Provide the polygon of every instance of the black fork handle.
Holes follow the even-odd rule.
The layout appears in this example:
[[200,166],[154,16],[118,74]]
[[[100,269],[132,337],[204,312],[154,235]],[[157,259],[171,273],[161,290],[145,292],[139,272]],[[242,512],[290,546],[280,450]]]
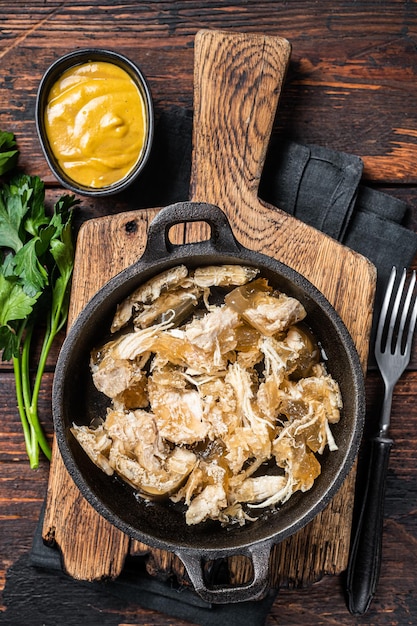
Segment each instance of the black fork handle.
[[378,436],[370,439],[370,452],[368,473],[364,496],[354,537],[347,572],[347,590],[349,611],[354,615],[363,615],[368,609],[376,590],[380,572],[382,549],[383,519],[385,494],[385,487],[390,453],[393,441],[388,438]]

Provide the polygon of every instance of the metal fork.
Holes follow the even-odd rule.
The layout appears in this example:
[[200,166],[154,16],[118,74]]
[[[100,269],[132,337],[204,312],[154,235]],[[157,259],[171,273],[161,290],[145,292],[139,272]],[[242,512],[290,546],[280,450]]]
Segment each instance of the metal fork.
[[377,432],[370,440],[370,451],[367,481],[347,569],[347,590],[349,611],[355,615],[364,614],[368,609],[376,590],[380,572],[382,547],[383,515],[385,492],[385,485],[390,453],[393,442],[388,436],[393,392],[396,384],[410,361],[411,350],[417,315],[417,300],[413,294],[416,281],[416,271],[412,273],[407,291],[405,287],[407,271],[403,271],[397,291],[393,293],[397,271],[393,266],[380,315],[375,342],[375,357],[384,382],[385,390],[384,401]]

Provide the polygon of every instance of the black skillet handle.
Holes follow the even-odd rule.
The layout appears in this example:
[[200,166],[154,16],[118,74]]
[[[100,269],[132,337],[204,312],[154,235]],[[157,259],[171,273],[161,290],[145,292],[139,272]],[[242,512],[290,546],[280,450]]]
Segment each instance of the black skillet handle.
[[347,590],[349,611],[354,615],[362,615],[367,611],[374,595],[379,578],[382,550],[383,517],[385,493],[385,485],[392,440],[387,438],[375,437],[371,442],[368,475],[360,514],[350,556],[347,573]]
[[223,586],[217,585],[209,587],[204,580],[203,565],[200,555],[179,550],[178,555],[184,564],[193,585],[195,591],[202,599],[210,603],[219,604],[224,604],[256,600],[262,599],[265,595],[268,589],[269,577],[269,564],[271,548],[271,542],[258,543],[241,549],[233,549],[231,555],[244,555],[251,559],[253,567],[253,579],[248,583],[240,585],[229,585]]
[[[149,226],[146,247],[141,260],[149,262],[153,262],[170,257],[197,254],[230,253],[240,253],[242,248],[235,238],[229,222],[224,212],[215,205],[201,202],[182,202],[173,204],[161,209]],[[175,225],[189,222],[205,222],[209,225],[211,230],[209,239],[199,242],[179,244],[173,244],[169,239],[169,231]]]

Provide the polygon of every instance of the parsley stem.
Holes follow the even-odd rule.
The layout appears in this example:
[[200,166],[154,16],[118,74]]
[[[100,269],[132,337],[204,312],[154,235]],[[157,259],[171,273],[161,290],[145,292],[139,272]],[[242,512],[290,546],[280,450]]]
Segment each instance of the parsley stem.
[[32,397],[29,410],[39,425],[39,433],[38,431],[39,444],[46,457],[50,460],[51,458],[51,448],[44,435],[44,433],[38,421],[37,409],[40,389],[43,376],[46,365],[47,359],[49,353],[54,339],[57,333],[54,322],[53,324],[48,323],[44,338],[40,356],[33,388]]
[[[46,457],[51,460],[51,449],[44,435],[38,419],[37,410],[40,388],[48,356],[54,340],[56,336],[65,323],[67,316],[67,310],[65,307],[66,293],[66,289],[62,289],[59,296],[53,311],[49,313],[37,370],[32,393],[32,398],[29,406],[27,412],[33,420],[33,424],[36,429],[39,444]],[[66,287],[70,279],[71,273],[69,273],[66,284]]]
[[30,363],[29,359],[30,353],[30,348],[33,332],[33,325],[31,325],[26,328],[26,332],[23,344],[21,358],[21,373],[23,397],[26,417],[31,429],[31,453],[29,456],[30,464],[31,468],[37,468],[39,464],[38,431],[37,424],[36,425],[37,420],[30,410],[31,397],[30,380]]
[[26,414],[25,405],[23,397],[22,382],[21,360],[20,356],[16,357],[13,357],[13,363],[15,379],[15,388],[19,414],[24,435],[25,444],[31,467],[33,467],[32,462],[32,458],[34,461],[33,448],[33,430],[28,421]]
[[[27,390],[25,380],[26,378],[23,351],[13,358],[13,363],[16,386],[16,396],[19,414],[23,428],[25,444],[31,467],[35,469],[38,465],[38,458],[36,438],[36,434],[33,425],[28,418],[26,407]],[[26,321],[24,321],[19,328],[18,336],[19,344],[21,343],[22,337],[26,327]]]
[[39,420],[38,413],[38,401],[42,375],[45,368],[47,353],[42,359],[38,365],[34,386],[32,391],[30,385],[30,365],[29,360],[30,352],[30,348],[33,332],[33,325],[27,331],[23,345],[22,355],[23,369],[23,387],[26,413],[27,418],[35,433],[36,449],[34,460],[37,468],[39,460],[39,450],[39,446],[49,461],[51,457],[51,449]]
[[26,329],[21,352],[18,356],[13,357],[13,362],[16,385],[16,395],[19,413],[23,429],[26,448],[32,470],[39,466],[39,448],[41,448],[46,457],[50,460],[51,456],[51,449],[39,421],[37,405],[38,401],[41,379],[46,360],[46,354],[44,359],[41,373],[37,372],[33,393],[31,392],[30,377],[30,364],[29,360],[30,352],[30,348],[33,332],[33,326],[29,326],[25,328],[25,322],[20,329],[20,338]]

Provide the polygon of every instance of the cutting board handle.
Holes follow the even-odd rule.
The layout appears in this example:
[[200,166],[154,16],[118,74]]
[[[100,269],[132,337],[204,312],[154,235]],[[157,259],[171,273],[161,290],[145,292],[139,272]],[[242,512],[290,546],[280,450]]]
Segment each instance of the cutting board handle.
[[193,152],[191,180],[191,199],[217,205],[221,208],[237,207],[239,211],[253,206],[253,199],[257,196],[260,179],[281,90],[290,57],[291,47],[286,39],[258,34],[234,33],[219,31],[202,30],[197,33],[195,40]]

